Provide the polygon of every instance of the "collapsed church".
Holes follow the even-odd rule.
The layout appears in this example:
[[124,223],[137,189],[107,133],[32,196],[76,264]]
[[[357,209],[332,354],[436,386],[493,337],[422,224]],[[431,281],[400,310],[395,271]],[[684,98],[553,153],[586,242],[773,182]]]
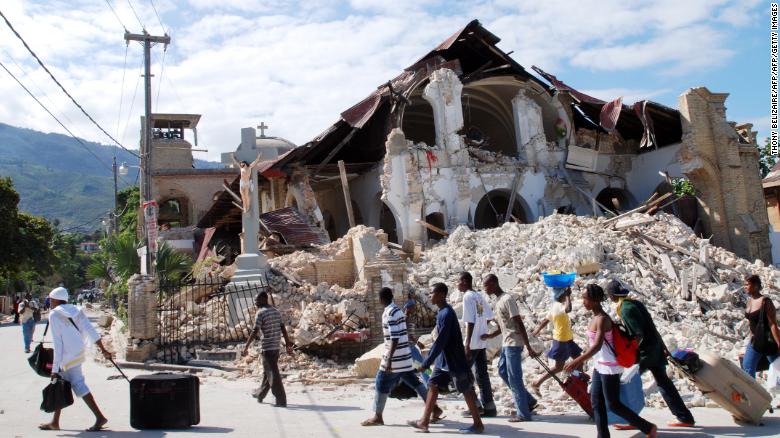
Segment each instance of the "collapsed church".
[[[462,224],[477,229],[494,227],[508,220],[529,223],[555,212],[582,215],[608,215],[631,210],[655,194],[672,192],[672,178],[687,178],[697,191],[692,203],[678,202],[662,207],[679,215],[698,234],[746,259],[771,261],[767,213],[762,192],[755,135],[750,124],[738,125],[726,119],[726,93],[714,93],[703,87],[689,89],[679,97],[679,111],[648,100],[625,106],[619,99],[609,103],[580,92],[536,66],[531,73],[496,46],[500,40],[475,20],[343,113],[336,122],[303,146],[282,148],[259,165],[257,186],[267,234],[277,234],[276,243],[300,247],[333,240],[345,234],[353,222],[383,229],[391,242],[426,244]],[[214,241],[235,248],[242,214],[220,182],[188,224],[213,230]],[[245,128],[239,152],[253,160],[266,136],[256,137],[254,128]],[[238,189],[237,171],[231,178],[234,193]]]

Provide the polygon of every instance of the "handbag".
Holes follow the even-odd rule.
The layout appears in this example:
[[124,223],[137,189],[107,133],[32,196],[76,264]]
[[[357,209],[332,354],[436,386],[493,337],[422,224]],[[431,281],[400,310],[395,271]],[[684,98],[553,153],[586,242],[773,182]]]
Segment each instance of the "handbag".
[[757,352],[764,355],[776,355],[778,352],[778,347],[773,338],[769,328],[765,322],[765,316],[766,297],[762,303],[759,315],[759,320],[752,338],[751,344],[753,349]]
[[69,406],[74,403],[73,395],[71,389],[71,384],[67,381],[61,378],[55,378],[43,389],[42,394],[43,398],[40,409],[48,413],[51,413]]
[[[54,353],[53,349],[44,347],[43,340],[35,347],[33,353],[28,357],[28,362],[31,367],[39,376],[50,378],[52,370],[54,357]],[[48,321],[42,339],[45,337],[49,327]]]

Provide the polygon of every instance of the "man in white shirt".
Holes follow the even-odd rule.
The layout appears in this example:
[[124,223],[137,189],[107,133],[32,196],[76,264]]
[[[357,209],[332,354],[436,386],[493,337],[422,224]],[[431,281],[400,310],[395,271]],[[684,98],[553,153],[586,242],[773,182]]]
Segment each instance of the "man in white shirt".
[[24,348],[25,353],[30,353],[30,346],[33,336],[36,322],[34,317],[37,305],[32,299],[32,295],[27,293],[24,300],[19,303],[18,312],[22,328]]
[[[76,396],[82,398],[95,416],[95,423],[86,431],[100,431],[108,421],[103,415],[85,382],[81,367],[85,359],[86,348],[86,342],[97,345],[107,359],[112,357],[111,353],[104,347],[99,335],[83,311],[78,307],[68,304],[68,291],[61,286],[51,291],[49,295],[52,309],[49,314],[49,324],[53,341],[54,358],[51,375],[53,379],[58,377],[70,383],[72,390]],[[51,422],[39,425],[40,430],[59,430],[59,423],[61,410],[56,410]]]
[[[469,272],[462,272],[459,277],[458,290],[464,293],[463,298],[463,320],[466,330],[464,340],[466,357],[469,362],[469,366],[475,367],[476,378],[480,391],[480,417],[495,417],[497,412],[493,397],[488,368],[488,361],[486,352],[487,342],[481,338],[488,333],[488,321],[493,319],[493,314],[489,304],[483,295],[473,289],[473,278]],[[462,416],[471,417],[470,412],[466,411]]]

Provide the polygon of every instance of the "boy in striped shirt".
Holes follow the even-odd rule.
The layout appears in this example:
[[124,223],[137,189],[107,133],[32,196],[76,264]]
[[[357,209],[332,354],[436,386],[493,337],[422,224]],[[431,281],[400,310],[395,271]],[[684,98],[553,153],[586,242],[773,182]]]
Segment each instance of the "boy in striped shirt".
[[[380,301],[385,307],[382,317],[382,323],[385,349],[375,381],[374,417],[362,422],[362,426],[375,426],[384,424],[383,411],[390,392],[400,380],[414,389],[424,401],[427,397],[427,388],[420,380],[412,365],[412,360],[404,313],[393,301],[393,293],[390,288],[384,287],[379,292]],[[435,420],[439,419],[442,412],[440,408],[436,405],[433,415]]]

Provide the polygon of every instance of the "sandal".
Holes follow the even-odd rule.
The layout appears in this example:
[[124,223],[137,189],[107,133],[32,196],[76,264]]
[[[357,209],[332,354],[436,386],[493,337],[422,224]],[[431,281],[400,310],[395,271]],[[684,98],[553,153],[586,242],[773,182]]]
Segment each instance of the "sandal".
[[473,425],[466,428],[463,428],[459,429],[459,433],[462,434],[482,434],[484,431],[484,426],[480,429],[478,429],[474,426]]
[[41,424],[38,426],[40,430],[51,431],[58,431],[60,430],[59,427],[55,427],[53,426],[49,423],[44,423],[46,424]]
[[440,408],[438,408],[438,412],[434,411],[431,418],[430,423],[435,424],[446,418],[446,415],[441,415],[445,412]]
[[616,430],[635,430],[638,428],[634,426],[629,424],[615,424],[613,425]]

